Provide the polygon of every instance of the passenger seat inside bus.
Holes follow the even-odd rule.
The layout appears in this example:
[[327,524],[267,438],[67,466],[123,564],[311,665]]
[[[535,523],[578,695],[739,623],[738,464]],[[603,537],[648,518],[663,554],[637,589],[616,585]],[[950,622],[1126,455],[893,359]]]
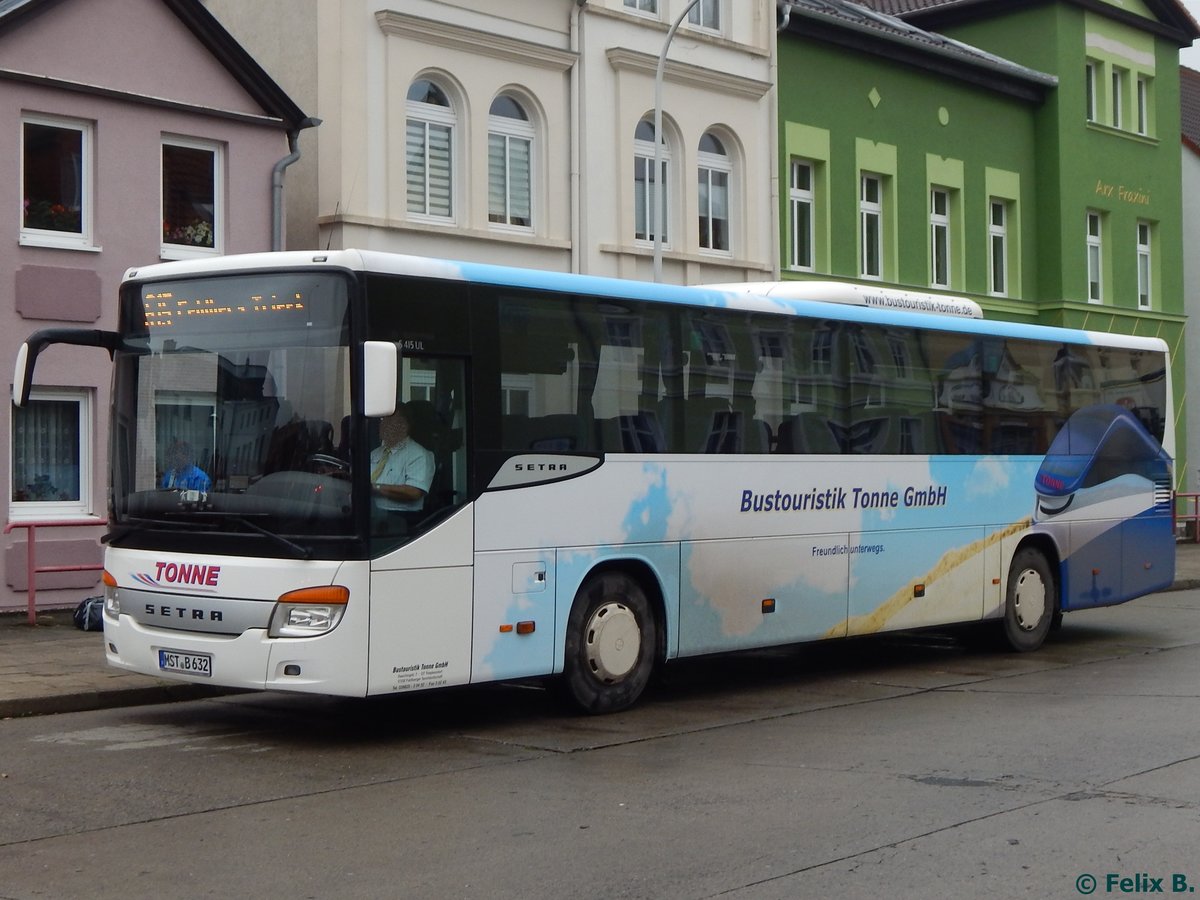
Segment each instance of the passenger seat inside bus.
[[461,432],[445,422],[433,403],[429,401],[414,400],[406,404],[412,438],[432,453],[434,460],[434,473],[424,506],[426,512],[454,505],[456,500],[453,477],[452,455],[461,445]]

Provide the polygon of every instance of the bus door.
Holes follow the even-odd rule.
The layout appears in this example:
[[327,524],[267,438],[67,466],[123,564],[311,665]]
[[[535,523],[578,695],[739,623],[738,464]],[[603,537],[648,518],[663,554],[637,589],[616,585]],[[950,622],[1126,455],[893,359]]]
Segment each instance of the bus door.
[[368,466],[370,483],[371,581],[370,693],[401,691],[468,683],[471,669],[472,575],[474,529],[468,499],[466,362],[463,358],[404,355],[400,362],[396,415],[373,420],[356,430],[351,422],[343,426],[344,441],[364,440],[369,454],[345,447],[346,457]]

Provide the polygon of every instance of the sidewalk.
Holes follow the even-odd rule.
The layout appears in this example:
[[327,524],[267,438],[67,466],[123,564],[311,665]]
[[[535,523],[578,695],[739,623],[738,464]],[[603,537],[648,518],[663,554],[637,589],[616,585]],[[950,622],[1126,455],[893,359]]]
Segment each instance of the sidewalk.
[[[40,613],[37,626],[28,625],[26,612],[0,614],[0,718],[47,714],[166,702],[212,696],[224,692],[219,688],[127,673],[106,666],[102,633],[79,631],[73,624],[70,611],[59,610]],[[1177,546],[1175,590],[1200,588],[1200,544],[1182,543]]]

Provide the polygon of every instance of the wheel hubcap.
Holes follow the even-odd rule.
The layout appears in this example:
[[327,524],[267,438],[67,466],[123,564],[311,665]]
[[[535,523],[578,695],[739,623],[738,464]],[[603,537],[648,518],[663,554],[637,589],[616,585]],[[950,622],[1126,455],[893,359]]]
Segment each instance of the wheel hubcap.
[[640,651],[641,635],[636,617],[628,607],[618,602],[606,602],[596,609],[588,622],[586,630],[586,652],[588,664],[593,674],[599,679],[607,683],[616,682],[628,675],[636,665]]
[[1014,611],[1016,622],[1021,629],[1027,631],[1033,631],[1045,615],[1047,604],[1047,594],[1045,584],[1035,569],[1025,569],[1018,577],[1014,594]]

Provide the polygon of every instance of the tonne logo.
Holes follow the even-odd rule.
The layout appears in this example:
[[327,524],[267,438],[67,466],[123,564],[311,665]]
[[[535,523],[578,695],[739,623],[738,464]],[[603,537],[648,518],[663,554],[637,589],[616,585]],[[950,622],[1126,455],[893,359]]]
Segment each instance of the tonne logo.
[[221,567],[218,565],[186,564],[158,561],[154,565],[154,573],[144,572],[133,574],[135,580],[142,584],[153,587],[189,587],[214,588],[218,586]]

